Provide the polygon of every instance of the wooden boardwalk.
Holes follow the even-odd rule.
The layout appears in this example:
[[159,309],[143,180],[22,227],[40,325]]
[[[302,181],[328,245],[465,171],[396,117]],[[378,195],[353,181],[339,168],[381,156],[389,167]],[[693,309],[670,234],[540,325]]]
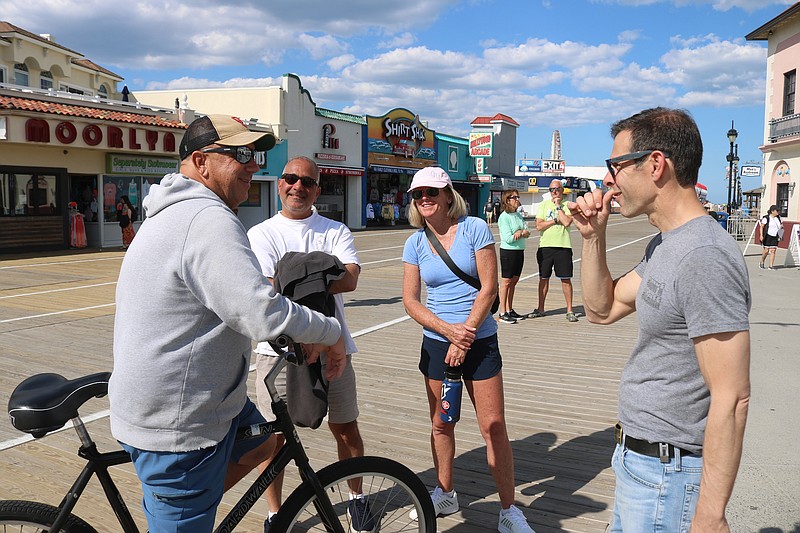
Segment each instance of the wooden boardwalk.
[[[611,326],[592,326],[582,316],[579,261],[576,265],[575,302],[581,321],[574,325],[565,320],[562,294],[557,279],[551,283],[546,317],[510,325],[501,324],[499,335],[503,357],[507,424],[514,451],[517,500],[537,533],[568,532],[602,533],[610,519],[614,482],[610,467],[619,373],[637,334],[633,317]],[[6,406],[10,392],[23,378],[39,372],[57,372],[70,378],[111,369],[115,289],[122,251],[92,251],[0,258],[0,405]],[[435,482],[429,447],[429,423],[421,376],[416,368],[422,329],[405,315],[401,302],[402,246],[411,229],[356,232],[355,239],[363,267],[358,290],[345,296],[348,322],[360,352],[353,358],[358,377],[360,424],[368,454],[395,458],[419,474],[429,487]],[[82,466],[75,453],[79,442],[71,429],[34,441],[26,440],[3,416],[0,426],[0,499],[33,499],[57,505]],[[498,500],[486,463],[486,451],[470,405],[466,401],[458,428],[455,479],[462,511],[438,521],[440,532],[496,531]],[[645,219],[613,218],[609,238],[609,264],[615,276],[623,273],[641,257],[647,237],[655,232]],[[102,531],[120,531],[97,482],[93,480],[75,512]],[[529,240],[523,277],[517,289],[515,309],[528,312],[535,306],[537,280],[535,255],[538,237]],[[299,432],[316,468],[336,460],[333,440],[326,428]],[[106,398],[87,403],[81,415],[98,415],[88,426],[102,451],[116,447],[108,429]],[[112,471],[143,531],[146,525],[139,507],[139,485],[129,464]],[[241,531],[261,531],[266,506],[261,502],[239,527]],[[220,515],[240,496],[236,487],[224,499]],[[580,257],[580,237],[573,233],[576,260]],[[287,487],[294,486],[296,475],[287,475]]]

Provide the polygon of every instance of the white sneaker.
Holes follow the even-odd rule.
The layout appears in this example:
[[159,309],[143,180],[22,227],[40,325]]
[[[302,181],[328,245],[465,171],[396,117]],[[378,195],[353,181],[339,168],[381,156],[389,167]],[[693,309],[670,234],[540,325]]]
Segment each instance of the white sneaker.
[[499,515],[498,530],[501,533],[536,533],[528,524],[526,519],[521,510],[512,504],[507,510],[501,510]]
[[[459,506],[457,498],[457,494],[454,489],[451,494],[446,493],[438,486],[432,491],[430,491],[432,501],[437,517],[453,514],[459,510]],[[416,507],[410,511],[409,515],[410,519],[415,520],[419,519],[418,518]]]

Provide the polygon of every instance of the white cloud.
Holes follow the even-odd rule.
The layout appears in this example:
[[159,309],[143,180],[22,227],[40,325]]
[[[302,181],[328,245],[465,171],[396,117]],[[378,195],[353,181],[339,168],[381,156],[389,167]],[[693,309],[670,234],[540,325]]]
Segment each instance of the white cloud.
[[347,43],[341,41],[330,35],[325,35],[317,37],[307,34],[300,34],[297,38],[300,43],[308,52],[312,59],[318,60],[329,57],[340,55],[347,51],[348,47]]
[[352,64],[356,61],[356,57],[351,54],[344,54],[330,59],[326,62],[329,68],[334,71],[339,71],[345,67]]
[[416,42],[416,38],[411,32],[404,32],[404,33],[397,35],[386,41],[379,42],[377,46],[380,49],[387,49],[408,47]]

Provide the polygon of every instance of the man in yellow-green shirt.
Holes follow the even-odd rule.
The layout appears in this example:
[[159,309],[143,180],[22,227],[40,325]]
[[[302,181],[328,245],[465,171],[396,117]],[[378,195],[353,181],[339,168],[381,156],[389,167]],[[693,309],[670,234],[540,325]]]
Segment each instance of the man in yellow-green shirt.
[[549,187],[551,200],[545,200],[539,204],[536,216],[536,227],[540,234],[540,240],[537,258],[539,269],[538,306],[535,310],[527,315],[528,319],[545,316],[544,309],[545,302],[549,287],[549,281],[554,269],[556,276],[560,279],[566,303],[566,319],[571,322],[579,321],[572,309],[573,291],[571,279],[573,275],[572,250],[569,232],[569,227],[572,223],[573,219],[564,199],[564,190],[562,182],[557,179],[553,179]]

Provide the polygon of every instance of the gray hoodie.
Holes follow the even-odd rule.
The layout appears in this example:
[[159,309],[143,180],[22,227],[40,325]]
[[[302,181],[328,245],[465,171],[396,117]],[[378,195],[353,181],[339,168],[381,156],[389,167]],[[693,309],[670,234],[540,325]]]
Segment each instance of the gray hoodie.
[[143,204],[147,216],[122,262],[117,288],[114,339],[114,367],[109,386],[112,434],[119,440],[138,449],[174,452],[195,450],[215,445],[223,439],[245,402],[252,340],[269,340],[285,332],[297,342],[334,344],[341,332],[338,322],[276,295],[250,248],[244,226],[220,198],[202,184],[177,173],[165,176],[159,185],[152,186]]

